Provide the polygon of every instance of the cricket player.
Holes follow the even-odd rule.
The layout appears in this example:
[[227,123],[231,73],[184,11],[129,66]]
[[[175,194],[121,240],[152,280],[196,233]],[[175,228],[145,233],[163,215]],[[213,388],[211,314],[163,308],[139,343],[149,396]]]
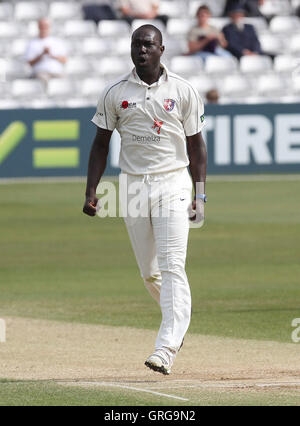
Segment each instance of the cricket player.
[[[201,132],[204,125],[204,110],[203,103],[197,92],[189,82],[170,72],[161,62],[164,49],[161,31],[151,25],[143,25],[132,34],[131,55],[135,68],[111,84],[101,94],[96,113],[92,121],[97,125],[97,132],[90,154],[85,201],[83,212],[90,216],[95,216],[97,203],[96,189],[105,170],[111,136],[114,129],[118,130],[121,136],[120,168],[121,168],[120,190],[122,197],[121,207],[128,232],[140,271],[146,287],[153,298],[160,304],[162,320],[156,341],[154,353],[146,360],[145,365],[155,371],[165,374],[170,374],[172,365],[189,327],[191,315],[191,293],[185,270],[185,265],[190,219],[196,222],[204,220],[205,187],[207,155]],[[140,201],[142,214],[133,214],[130,210],[135,194],[130,188],[142,188],[143,196]],[[194,185],[195,197],[192,202],[192,191]],[[192,218],[188,213],[192,209],[195,213]]]

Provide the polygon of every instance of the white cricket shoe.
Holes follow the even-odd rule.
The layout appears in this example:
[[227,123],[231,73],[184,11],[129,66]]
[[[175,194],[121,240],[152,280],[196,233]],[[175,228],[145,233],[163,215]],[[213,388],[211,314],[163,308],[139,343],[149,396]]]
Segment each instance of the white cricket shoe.
[[161,349],[155,351],[152,355],[148,357],[145,363],[146,366],[151,369],[157,372],[159,372],[165,375],[169,375],[171,373],[171,369],[173,362],[173,357],[170,355],[165,351]]

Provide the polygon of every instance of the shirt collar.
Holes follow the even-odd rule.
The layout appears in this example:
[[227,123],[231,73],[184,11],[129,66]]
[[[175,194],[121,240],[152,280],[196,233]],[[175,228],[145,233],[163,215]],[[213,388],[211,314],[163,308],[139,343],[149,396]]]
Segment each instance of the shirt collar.
[[141,80],[136,71],[136,68],[133,68],[132,72],[130,74],[129,81],[136,83],[142,86],[150,87],[154,87],[159,86],[164,83],[167,82],[168,78],[169,72],[167,68],[164,64],[162,64],[160,65],[163,70],[163,72],[158,81],[149,86],[147,83]]

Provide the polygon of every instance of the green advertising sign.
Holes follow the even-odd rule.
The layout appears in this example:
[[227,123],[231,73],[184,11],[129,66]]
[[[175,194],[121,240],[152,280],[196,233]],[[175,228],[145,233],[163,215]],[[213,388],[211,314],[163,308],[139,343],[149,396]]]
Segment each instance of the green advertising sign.
[[[207,105],[205,115],[205,127],[203,133],[208,147],[208,174],[215,174],[289,172],[294,173],[300,171],[300,104],[271,105]],[[0,111],[0,178],[52,176],[86,176],[89,153],[96,131],[95,125],[91,121],[95,111],[92,107],[75,109],[14,110]],[[110,154],[106,171],[107,176],[119,174],[118,159],[120,147],[120,137],[115,131],[110,146]]]

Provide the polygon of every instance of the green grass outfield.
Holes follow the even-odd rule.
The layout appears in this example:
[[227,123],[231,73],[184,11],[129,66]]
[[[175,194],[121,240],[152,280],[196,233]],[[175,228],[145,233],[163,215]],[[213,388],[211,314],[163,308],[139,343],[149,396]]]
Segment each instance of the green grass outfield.
[[[115,390],[83,389],[58,385],[51,382],[36,383],[30,382],[12,382],[6,383],[0,381],[0,406],[100,406],[156,406],[171,406],[170,400],[135,392],[125,393],[119,390]],[[286,390],[279,392],[275,390],[269,390],[266,392],[257,392],[246,390],[220,392],[212,390],[202,390],[197,392],[197,397],[191,397],[188,403],[176,401],[176,406],[279,406],[299,406],[299,391],[295,390]],[[191,391],[190,391],[184,395],[190,397]]]
[[[139,274],[123,221],[119,218],[93,219],[81,214],[85,185],[81,183],[30,183],[0,184],[0,223],[1,228],[0,251],[0,317],[17,316],[73,322],[136,327],[156,330],[160,322],[159,311],[146,292]],[[279,180],[273,181],[210,181],[207,186],[209,201],[206,208],[206,223],[203,229],[191,229],[187,265],[193,300],[193,313],[190,332],[211,335],[247,339],[269,340],[291,343],[291,320],[300,317],[300,261],[300,180]],[[100,391],[68,389],[64,393],[53,385],[24,384],[20,386],[2,383],[0,387],[0,403],[13,404],[14,394],[20,403],[50,403],[50,396],[61,403],[75,404],[82,393],[83,403],[94,402]],[[291,391],[290,400],[284,395],[282,400],[292,403],[296,400]],[[224,394],[223,403],[230,403],[230,394]],[[250,399],[245,398],[244,403],[255,403],[256,395]],[[213,402],[214,394],[210,392],[211,400],[207,397],[207,403]],[[133,401],[121,399],[127,405]],[[2,399],[4,386],[6,398]],[[106,394],[102,392],[105,405]]]

